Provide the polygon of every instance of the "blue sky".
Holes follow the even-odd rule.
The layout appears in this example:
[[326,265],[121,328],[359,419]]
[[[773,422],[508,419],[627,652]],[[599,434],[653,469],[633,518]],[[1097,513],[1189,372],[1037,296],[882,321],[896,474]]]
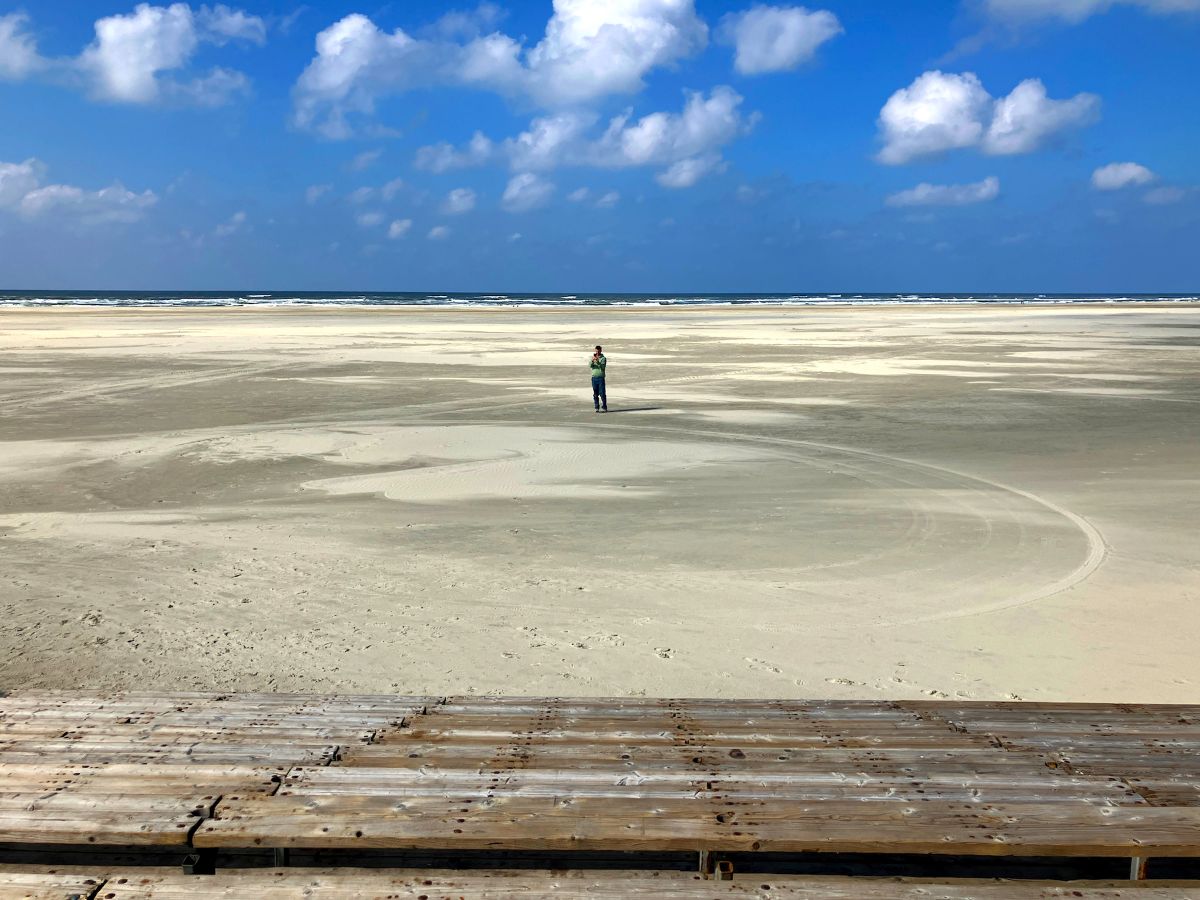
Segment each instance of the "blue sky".
[[525,0],[457,7],[438,2],[281,2],[134,4],[112,0],[0,1],[0,288],[598,291],[1200,291],[1200,0],[956,0],[796,5],[696,0]]

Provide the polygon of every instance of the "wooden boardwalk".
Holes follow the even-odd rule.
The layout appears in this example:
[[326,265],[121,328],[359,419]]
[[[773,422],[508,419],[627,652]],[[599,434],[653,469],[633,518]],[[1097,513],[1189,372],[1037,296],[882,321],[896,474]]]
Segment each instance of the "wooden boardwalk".
[[[583,869],[593,856],[620,854],[695,854],[696,868],[717,878],[733,869],[733,882],[631,872],[573,879],[572,890],[587,896],[626,896],[641,892],[683,896],[912,897],[1071,896],[1025,883],[1023,893],[995,894],[987,884],[916,894],[910,884],[856,881],[852,895],[832,882],[775,878],[765,894],[756,860],[780,862],[763,854],[835,854],[1121,858],[1136,877],[1150,859],[1200,857],[1200,706],[825,701],[605,700],[175,693],[97,695],[27,692],[0,698],[0,862],[30,848],[63,858],[88,848],[176,848],[199,868],[218,866],[200,894],[196,875],[136,872],[0,871],[0,897],[20,896],[5,878],[91,878],[106,897],[273,896],[406,896],[408,873],[237,870],[246,853],[273,851],[271,862],[286,864],[290,853],[427,852],[431,854],[566,853]],[[444,875],[425,886],[457,896],[541,896],[550,876],[475,874]],[[1198,897],[1190,886],[1163,887],[1151,881],[1079,896]],[[393,879],[346,894],[310,879]],[[39,896],[90,896],[84,891],[53,884]]]

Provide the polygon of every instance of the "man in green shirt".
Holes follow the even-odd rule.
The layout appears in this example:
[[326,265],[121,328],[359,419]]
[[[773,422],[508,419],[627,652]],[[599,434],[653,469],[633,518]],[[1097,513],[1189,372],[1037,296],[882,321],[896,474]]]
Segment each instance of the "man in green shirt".
[[592,384],[595,412],[607,412],[607,402],[605,378],[607,360],[603,354],[601,345],[596,345],[594,354],[590,362],[591,380]]

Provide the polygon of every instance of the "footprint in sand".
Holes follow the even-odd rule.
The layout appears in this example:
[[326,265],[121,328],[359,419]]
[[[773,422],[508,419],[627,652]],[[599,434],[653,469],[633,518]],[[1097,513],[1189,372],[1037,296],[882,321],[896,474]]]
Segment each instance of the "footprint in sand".
[[765,661],[755,658],[748,657],[743,658],[752,670],[765,671],[775,674],[781,674],[781,669]]
[[595,644],[602,644],[607,646],[616,647],[624,646],[625,641],[620,635],[600,633],[588,636],[585,640],[589,641]]
[[855,681],[851,679],[836,677],[825,678],[826,683],[845,686],[865,686],[864,683]]
[[669,648],[655,648],[655,651],[658,656],[663,659],[671,659],[674,655],[674,651]]

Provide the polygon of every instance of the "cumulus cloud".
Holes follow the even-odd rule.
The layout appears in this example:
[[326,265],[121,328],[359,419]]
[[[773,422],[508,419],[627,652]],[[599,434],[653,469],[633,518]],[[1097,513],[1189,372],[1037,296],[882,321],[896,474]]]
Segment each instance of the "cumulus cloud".
[[413,223],[411,219],[396,219],[389,225],[388,234],[389,239],[398,240],[406,236],[411,229]]
[[454,169],[465,168],[484,164],[492,158],[494,147],[491,140],[482,133],[477,131],[469,142],[460,150],[445,142],[419,148],[414,163],[417,168],[436,173],[443,173]]
[[204,76],[181,81],[163,75],[187,67],[202,42],[222,44],[235,39],[260,43],[265,39],[265,23],[259,18],[221,6],[194,11],[184,2],[161,7],[142,3],[131,13],[115,15],[96,20],[95,39],[76,60],[76,68],[87,75],[94,96],[108,101],[141,104],[165,101],[211,106],[221,105],[248,88],[248,81],[242,73],[217,67]]
[[1118,190],[1126,187],[1144,185],[1154,180],[1155,176],[1148,168],[1133,162],[1121,162],[1109,164],[1096,169],[1093,173],[1091,179],[1093,187],[1099,190],[1108,191]]
[[231,41],[240,40],[261,45],[265,44],[267,30],[264,20],[240,10],[232,9],[225,5],[219,4],[213,8],[201,7],[197,15],[197,24],[201,34],[214,43],[221,44]]
[[985,0],[984,8],[993,18],[1008,22],[1019,22],[1054,19],[1073,24],[1079,23],[1093,15],[1106,12],[1119,5],[1137,7],[1149,12],[1159,14],[1200,12],[1200,0]]
[[[656,112],[635,120],[630,111],[611,119],[600,132],[596,115],[583,112],[561,112],[534,119],[525,131],[498,144],[491,144],[490,157],[505,160],[514,172],[543,171],[561,167],[625,168],[650,166],[663,168],[659,176],[672,186],[690,186],[703,175],[725,168],[720,149],[751,129],[758,117],[741,113],[742,96],[727,86],[718,86],[708,94],[690,91],[680,113]],[[464,157],[470,150],[447,147],[437,152],[445,156]]]
[[1090,124],[1098,118],[1100,101],[1095,95],[1083,93],[1062,101],[1050,99],[1042,82],[1036,79],[1029,79],[1022,82],[1006,97],[996,101],[991,122],[983,142],[983,151],[993,155],[1008,155],[1028,153],[1038,148],[1051,136],[1065,130]]
[[0,78],[16,80],[26,77],[41,68],[45,63],[38,52],[35,39],[28,31],[29,18],[20,12],[0,16]]
[[476,206],[476,195],[473,190],[466,188],[458,188],[449,192],[442,205],[442,212],[449,215],[456,215],[468,212]]
[[131,13],[106,16],[94,22],[95,38],[78,56],[52,59],[41,57],[28,30],[29,18],[20,14],[0,15],[0,77],[17,79],[40,73],[58,82],[83,85],[94,98],[110,102],[144,104],[164,102],[182,105],[218,106],[249,90],[249,81],[243,73],[218,66],[203,74],[180,78],[177,74],[188,68],[199,47],[204,44],[224,45],[233,41],[261,44],[266,40],[265,20],[224,5],[193,7],[179,1],[166,7],[140,2]]
[[351,116],[371,114],[379,98],[424,87],[448,85],[485,90],[525,98],[541,106],[554,107],[584,103],[607,95],[638,92],[650,70],[671,64],[705,47],[708,29],[695,13],[693,0],[556,0],[542,40],[531,48],[499,32],[461,38],[442,34],[427,38],[414,37],[401,29],[386,33],[365,15],[352,14],[334,23],[317,35],[316,54],[295,86],[295,121],[300,127],[312,128],[334,139],[352,134]]
[[384,223],[385,217],[383,213],[376,211],[368,211],[360,213],[356,216],[356,221],[359,226],[365,228],[374,228]]
[[879,126],[885,145],[879,156],[880,161],[891,164],[905,163],[919,156],[978,145],[986,131],[984,121],[989,115],[994,102],[975,74],[946,74],[939,71],[930,71],[921,75],[909,86],[894,93],[882,108],[879,119]]
[[581,113],[562,113],[533,120],[526,131],[504,142],[503,150],[513,169],[547,169],[579,161],[588,143],[587,132],[596,121],[593,115]]
[[811,11],[803,7],[782,7],[757,5],[741,13],[728,15],[723,19],[719,34],[722,41],[735,46],[735,67],[738,72],[749,75],[790,70],[812,59],[820,46],[845,31],[834,13],[823,10]]
[[65,216],[84,224],[126,223],[137,221],[158,201],[157,196],[151,190],[136,194],[118,183],[97,191],[89,191],[79,187],[63,184],[42,184],[47,169],[38,159],[29,159],[21,163],[0,163],[0,211],[14,211],[30,219],[59,215]]
[[619,203],[620,195],[618,191],[609,191],[599,198],[594,205],[598,208],[606,209],[615,207]]
[[586,187],[580,187],[567,195],[567,200],[571,202],[580,203],[588,199],[590,195],[590,190]]
[[449,237],[451,230],[446,226],[439,226],[441,225],[431,228],[427,235],[428,240],[443,240]]
[[713,155],[714,150],[732,141],[754,124],[755,118],[744,118],[739,110],[743,98],[729,87],[716,87],[708,97],[698,92],[689,94],[682,113],[676,114],[661,112],[651,114],[631,123],[627,115],[611,121],[607,130],[591,151],[598,164],[613,166],[674,165]]
[[554,190],[554,185],[532,173],[521,173],[512,177],[507,185],[502,198],[502,204],[507,211],[516,213],[528,211],[544,205],[548,202]]
[[691,187],[708,174],[723,170],[724,162],[717,154],[704,155],[677,161],[655,178],[662,186],[675,189]]
[[1000,193],[1000,183],[998,178],[991,176],[978,182],[958,185],[938,185],[927,183],[922,183],[913,188],[890,195],[886,201],[888,205],[898,207],[925,206],[964,206],[994,200]]
[[877,158],[885,164],[902,164],[924,156],[972,146],[992,155],[1029,153],[1063,130],[1087,125],[1098,117],[1100,102],[1096,96],[1084,93],[1063,101],[1049,99],[1041,80],[1029,79],[1018,84],[1008,96],[994,100],[974,73],[954,74],[932,71],[920,75],[911,85],[894,93],[881,110],[878,124],[884,145]]
[[320,184],[309,186],[305,192],[305,199],[307,204],[312,205],[316,204],[321,198],[332,190],[332,185],[328,184]]
[[25,196],[38,187],[45,172],[44,164],[35,159],[29,159],[21,163],[10,163],[0,162],[0,209],[11,209],[19,206]]

